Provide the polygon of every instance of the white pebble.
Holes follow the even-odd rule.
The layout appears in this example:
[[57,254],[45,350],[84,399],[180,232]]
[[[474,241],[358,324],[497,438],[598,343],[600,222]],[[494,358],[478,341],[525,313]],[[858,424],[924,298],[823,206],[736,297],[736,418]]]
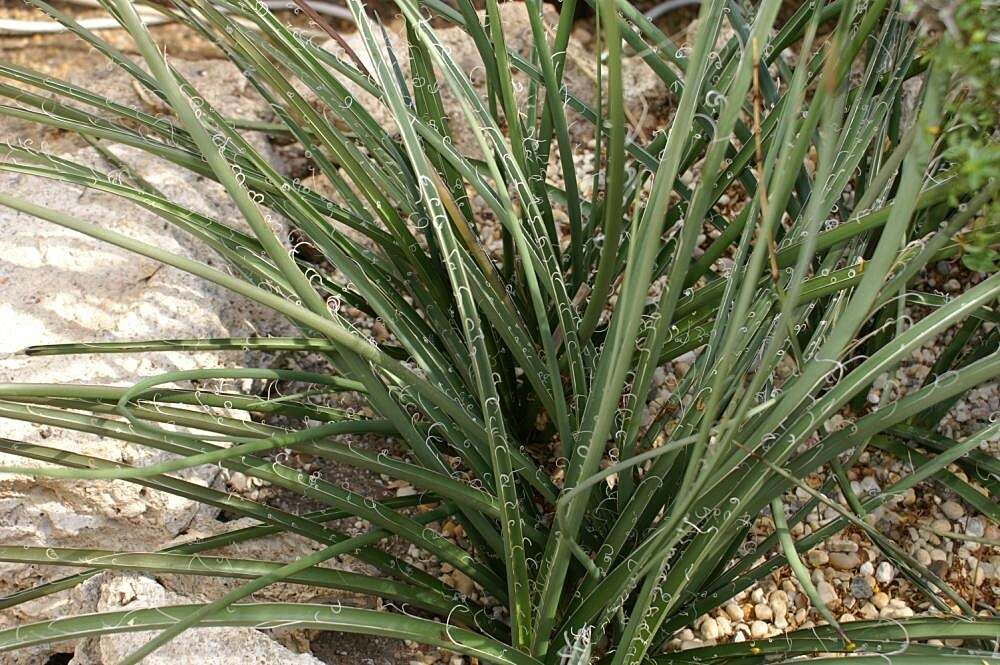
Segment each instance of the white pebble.
[[716,618],[708,617],[701,623],[700,630],[701,637],[706,640],[714,640],[719,638],[720,634],[720,630]]
[[730,603],[726,605],[725,610],[726,614],[734,621],[739,622],[743,621],[744,617],[744,613],[742,607],[735,603]]
[[773,598],[770,602],[770,606],[774,616],[779,618],[783,618],[787,612],[787,603],[783,600],[779,598]]
[[758,620],[767,621],[771,621],[774,615],[771,607],[763,603],[758,603],[754,608],[754,615]]

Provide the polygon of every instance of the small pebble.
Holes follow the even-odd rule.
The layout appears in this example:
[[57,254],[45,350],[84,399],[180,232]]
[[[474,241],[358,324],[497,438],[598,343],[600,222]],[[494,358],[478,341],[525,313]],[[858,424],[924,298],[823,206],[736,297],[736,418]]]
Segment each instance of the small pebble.
[[931,524],[931,528],[937,531],[944,532],[951,532],[951,524],[948,520],[940,519],[934,519]]
[[866,577],[859,575],[852,579],[850,588],[850,592],[853,597],[859,599],[866,599],[871,598],[873,594],[873,590]]
[[702,621],[700,628],[701,637],[706,640],[714,640],[719,638],[720,634],[720,630],[716,618],[708,617]]
[[869,603],[866,603],[860,608],[859,613],[863,619],[870,620],[877,618],[879,613],[877,608],[873,604]]
[[773,618],[773,612],[770,606],[763,603],[758,603],[754,608],[754,616],[758,619],[764,621],[771,621]]
[[877,608],[881,610],[889,605],[890,599],[888,595],[884,592],[876,592],[873,596],[871,600],[872,604]]
[[895,575],[895,571],[892,565],[888,561],[883,561],[878,566],[875,573],[875,577],[878,583],[884,585],[891,583]]
[[457,570],[451,573],[451,577],[460,593],[467,596],[473,595],[476,591],[474,581],[462,572]]
[[834,569],[843,571],[852,570],[858,567],[861,563],[859,558],[855,553],[834,552],[829,555],[829,563]]
[[859,547],[857,543],[847,540],[841,540],[837,541],[832,541],[829,546],[829,549],[835,551],[853,553],[858,551]]
[[816,567],[824,565],[829,562],[829,555],[823,550],[811,549],[807,555],[807,560],[811,566]]
[[753,622],[750,626],[751,637],[757,639],[765,637],[768,631],[768,625],[763,621],[758,620]]
[[940,506],[942,511],[949,520],[957,520],[965,515],[965,509],[961,504],[955,501],[947,501]]
[[829,605],[833,604],[838,598],[837,592],[829,582],[824,580],[815,584],[820,598],[824,604]]
[[985,533],[985,525],[983,520],[978,517],[971,517],[967,522],[965,532],[968,535],[976,537],[983,537]]
[[247,476],[240,472],[234,472],[230,475],[229,484],[235,491],[246,491],[249,485]]
[[914,616],[914,611],[908,607],[897,608],[891,607],[887,607],[880,612],[880,616],[884,618],[899,619],[910,618]]
[[947,578],[949,567],[946,561],[942,560],[934,560],[929,568],[935,575],[943,580]]
[[878,496],[881,492],[881,488],[873,476],[865,476],[859,484],[860,492],[872,497]]
[[744,617],[743,609],[737,603],[730,603],[726,605],[725,610],[726,614],[734,621],[739,622],[743,621]]

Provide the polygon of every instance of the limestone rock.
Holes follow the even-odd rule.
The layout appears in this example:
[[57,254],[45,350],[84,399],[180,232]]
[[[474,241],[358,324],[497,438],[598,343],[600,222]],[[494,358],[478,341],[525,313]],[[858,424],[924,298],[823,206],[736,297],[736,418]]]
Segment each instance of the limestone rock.
[[[249,628],[221,628],[206,628],[190,630],[157,650],[143,661],[147,665],[176,665],[180,663],[198,663],[202,665],[321,665],[321,661],[308,654],[295,654],[260,631]],[[142,575],[129,573],[114,576],[106,573],[88,580],[77,596],[94,603],[93,612],[110,612],[190,603],[191,599],[172,593],[150,578]],[[111,634],[83,640],[77,645],[71,665],[100,665],[119,662],[126,656],[156,635],[155,631]]]
[[[194,277],[56,225],[2,207],[0,213],[0,317],[5,329],[0,338],[0,382],[72,383],[129,386],[142,379],[175,370],[246,365],[247,361],[240,352],[158,353],[27,357],[13,353],[32,344],[236,336],[285,330],[283,321],[238,297]],[[216,512],[195,502],[123,481],[74,481],[7,475],[0,477],[0,543],[25,545],[150,551],[165,546],[196,519],[209,518]],[[174,253],[222,268],[225,263],[205,246],[153,214],[112,195],[20,174],[2,173],[0,187],[5,194],[58,210]],[[244,223],[219,185],[131,148],[111,147],[113,152],[170,200],[236,227]],[[0,418],[0,436],[135,465],[147,465],[169,458],[166,453],[89,434]],[[175,62],[176,67],[225,115],[264,119],[271,113],[265,104],[248,96],[236,67],[226,62]],[[73,82],[119,102],[154,112],[119,71],[97,65],[104,61],[89,54],[76,70]],[[67,574],[64,568],[1,564],[0,596]],[[14,607],[0,616],[0,627],[64,615],[69,601],[59,594]],[[118,169],[91,149],[64,137],[49,147],[64,158],[112,174]],[[177,474],[194,483],[213,484],[218,467],[200,467]],[[0,455],[0,464],[40,465],[24,458]],[[15,138],[20,130],[0,121],[0,134]]]

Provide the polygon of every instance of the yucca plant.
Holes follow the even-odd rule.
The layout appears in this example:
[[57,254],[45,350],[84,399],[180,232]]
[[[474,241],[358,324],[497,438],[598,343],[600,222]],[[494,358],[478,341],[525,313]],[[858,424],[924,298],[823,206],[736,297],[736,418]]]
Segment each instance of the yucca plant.
[[[996,312],[1000,276],[990,274],[951,299],[920,290],[923,269],[963,251],[965,228],[994,233],[995,179],[972,179],[940,154],[953,119],[954,76],[925,55],[916,27],[891,0],[806,2],[777,24],[782,2],[702,1],[696,29],[682,48],[625,0],[596,0],[596,90],[569,90],[562,83],[576,0],[564,0],[557,25],[545,24],[540,0],[526,0],[533,43],[529,55],[511,50],[497,0],[478,13],[470,0],[395,0],[406,29],[407,53],[397,52],[360,0],[348,1],[365,52],[325,50],[254,1],[184,0],[149,5],[214,43],[274,109],[277,131],[299,142],[330,191],[326,196],[277,170],[246,138],[262,128],[219,115],[168,62],[128,0],[100,0],[135,41],[139,62],[41,0],[28,0],[98,50],[171,111],[156,117],[27,69],[2,64],[3,114],[80,134],[98,146],[131,146],[213,180],[223,187],[247,223],[243,230],[181,207],[138,178],[118,177],[12,142],[0,168],[111,193],[153,212],[219,253],[231,270],[222,271],[102,228],[100,224],[0,193],[0,203],[202,277],[287,317],[300,332],[298,337],[135,341],[32,347],[29,355],[245,348],[325,355],[328,373],[253,368],[185,371],[141,378],[131,387],[19,384],[0,386],[0,416],[87,432],[175,454],[168,462],[136,467],[6,439],[1,452],[51,463],[0,470],[65,479],[124,479],[257,519],[260,525],[156,553],[3,546],[3,560],[85,569],[5,599],[4,608],[71,588],[102,569],[239,577],[247,583],[211,603],[61,618],[0,632],[2,650],[118,631],[161,631],[125,661],[133,664],[192,626],[300,627],[404,638],[491,662],[514,665],[769,660],[824,654],[983,662],[1000,625],[869,523],[869,513],[918,483],[939,479],[996,522],[997,463],[977,449],[999,437],[996,422],[959,442],[933,431],[955,400],[998,375]],[[839,624],[814,587],[798,554],[847,528],[863,532],[939,610],[938,618]],[[766,640],[662,654],[671,634],[787,564],[827,626]],[[624,104],[623,61],[634,52],[676,96],[671,120],[647,142],[631,132]],[[318,512],[295,514],[177,479],[176,471],[208,463],[256,477],[327,506]],[[418,496],[380,502],[302,472],[273,455],[296,450],[411,483]],[[381,612],[338,605],[244,602],[253,592],[280,581],[350,590],[409,606],[410,612]],[[920,346],[960,326],[923,387],[870,404],[867,390]],[[281,563],[211,557],[212,548],[283,532],[300,534],[323,546],[309,557]],[[913,471],[877,496],[856,496],[846,475],[867,448],[909,458]],[[475,599],[379,547],[389,537],[400,538],[468,576],[480,591]],[[441,23],[462,26],[478,48],[487,85],[481,93],[437,38]],[[295,399],[197,391],[187,381],[264,378],[302,386]],[[579,173],[570,124],[593,126],[596,175]],[[652,390],[657,369],[693,351],[693,365],[663,400]],[[358,432],[391,436],[406,454],[368,454],[343,442]],[[392,336],[378,343],[344,317],[339,302],[381,321]],[[839,516],[806,537],[793,538],[794,527],[824,503]],[[369,408],[361,415],[330,408],[323,396],[355,390]],[[318,565],[349,554],[371,564],[378,576],[341,572]],[[392,115],[393,126],[382,126],[351,92],[360,88]],[[347,515],[372,525],[363,536],[349,537],[327,524]],[[758,543],[747,539],[755,521],[770,513],[773,533]],[[437,529],[446,516],[464,526],[466,547]],[[982,480],[988,495],[948,469],[955,464]],[[454,148],[458,134],[476,137],[474,155]],[[964,647],[924,645],[931,637],[968,640]],[[292,234],[316,256],[290,252]],[[717,205],[727,192],[741,201],[736,207]],[[836,415],[846,426],[831,432],[823,426]],[[498,225],[502,246],[486,241]]]

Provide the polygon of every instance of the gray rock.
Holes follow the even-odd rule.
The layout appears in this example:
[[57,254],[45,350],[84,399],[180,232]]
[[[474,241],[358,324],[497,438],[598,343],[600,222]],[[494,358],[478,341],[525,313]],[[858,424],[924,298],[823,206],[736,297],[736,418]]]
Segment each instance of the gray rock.
[[872,597],[874,592],[866,577],[859,575],[851,579],[850,592],[853,597],[862,600],[866,600]]
[[946,580],[949,567],[945,560],[934,560],[929,567],[930,571],[943,580]]
[[878,496],[881,492],[881,487],[873,476],[865,476],[859,484],[861,491],[871,497]]

